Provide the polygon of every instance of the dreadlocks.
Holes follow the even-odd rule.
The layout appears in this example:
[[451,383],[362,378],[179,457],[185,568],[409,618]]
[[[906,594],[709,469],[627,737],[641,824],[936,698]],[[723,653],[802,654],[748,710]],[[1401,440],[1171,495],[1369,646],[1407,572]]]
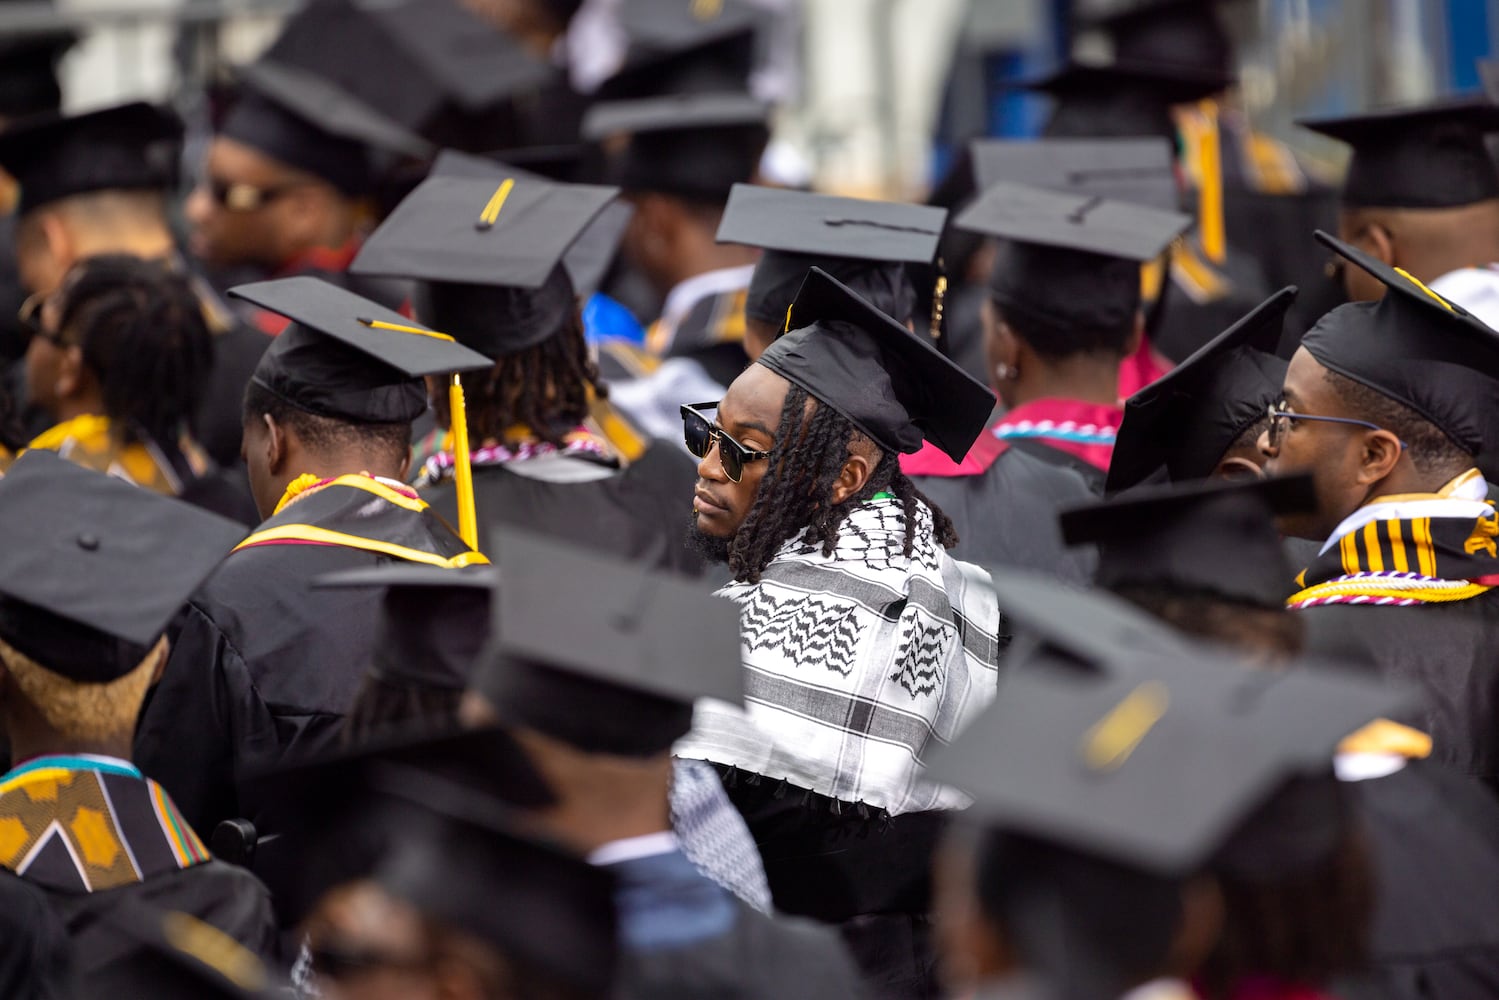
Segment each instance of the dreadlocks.
[[98,377],[106,417],[130,440],[140,438],[162,444],[173,444],[184,429],[190,430],[212,362],[213,340],[198,300],[186,279],[161,263],[120,254],[88,257],[73,268],[61,288],[58,329],[66,339],[80,347],[84,364]]
[[830,501],[833,489],[852,446],[869,441],[847,418],[816,400],[800,387],[793,384],[787,394],[776,435],[777,457],[763,480],[752,505],[728,549],[729,566],[736,579],[757,582],[781,546],[800,532],[806,544],[821,544],[824,555],[831,555],[838,541],[840,526],[852,510],[882,491],[890,492],[901,502],[905,534],[903,553],[909,557],[914,547],[918,503],[927,506],[933,518],[935,541],[949,549],[958,541],[952,521],[919,491],[901,471],[897,455],[880,449],[880,460],[862,488],[839,504]]
[[[488,372],[474,372],[461,375],[467,402],[470,441],[503,440],[506,430],[521,424],[545,442],[561,447],[566,436],[588,416],[592,399],[607,396],[596,365],[589,355],[580,322],[575,312],[565,328],[533,347],[502,357]],[[446,393],[435,394],[439,420],[445,425],[451,422]]]

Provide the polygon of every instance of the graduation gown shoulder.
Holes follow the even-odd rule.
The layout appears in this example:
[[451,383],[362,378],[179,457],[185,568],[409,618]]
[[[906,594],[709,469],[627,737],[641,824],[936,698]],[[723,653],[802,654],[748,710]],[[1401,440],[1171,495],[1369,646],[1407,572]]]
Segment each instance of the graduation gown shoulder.
[[743,1000],[838,1000],[866,995],[857,972],[835,931],[807,920],[763,914],[734,897],[735,919],[730,931],[681,949],[625,954],[622,964],[619,993],[627,1000],[684,1000],[710,997]]
[[1493,783],[1499,776],[1499,659],[1499,589],[1464,601],[1404,607],[1378,607],[1366,605],[1327,605],[1297,610],[1306,627],[1306,652],[1366,665],[1416,686],[1425,695],[1421,712],[1406,721],[1433,737],[1433,760]]
[[912,476],[914,484],[938,507],[952,519],[960,541],[949,553],[956,559],[981,565],[1043,572],[1082,584],[1090,581],[1094,559],[1090,550],[1069,548],[1062,541],[1057,515],[1061,509],[1094,501],[1097,497],[1087,480],[1073,468],[1046,461],[1015,447],[1002,452],[981,474],[962,476]]
[[[290,754],[312,753],[330,746],[370,661],[381,598],[377,591],[313,589],[310,582],[325,573],[378,565],[391,557],[341,545],[271,544],[239,549],[220,565],[190,601],[162,677],[150,695],[137,730],[133,759],[143,772],[166,788],[191,826],[209,836],[225,818],[256,818],[256,804],[239,801],[237,780]],[[429,510],[381,509],[382,527],[303,507],[320,499],[312,496],[291,505],[260,528],[301,520],[453,557],[465,548]],[[366,493],[354,503],[373,502]]]
[[1370,944],[1370,978],[1393,1000],[1439,997],[1445,1000],[1475,1000],[1499,996],[1499,895],[1478,887],[1499,887],[1499,801],[1483,783],[1425,761],[1412,761],[1394,775],[1348,784],[1364,823],[1379,892]]
[[[475,466],[474,487],[480,530],[480,549],[488,552],[490,523],[497,520],[634,561],[651,556],[656,567],[699,576],[703,569],[702,561],[685,547],[685,539],[696,476],[696,465],[682,450],[660,439],[652,441],[642,457],[612,475],[575,482],[555,482],[529,476],[505,465]],[[423,492],[423,496],[450,523],[456,523],[456,497],[450,479]]]

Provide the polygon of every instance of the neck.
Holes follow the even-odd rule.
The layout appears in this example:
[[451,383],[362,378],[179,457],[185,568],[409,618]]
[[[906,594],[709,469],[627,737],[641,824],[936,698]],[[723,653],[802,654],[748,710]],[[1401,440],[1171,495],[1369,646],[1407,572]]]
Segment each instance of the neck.
[[1031,352],[1019,362],[1019,376],[1008,385],[1004,392],[1005,401],[1012,407],[1047,398],[1067,399],[1107,406],[1118,405],[1120,359],[1116,356],[1080,355],[1058,360],[1043,359]]
[[1387,476],[1372,487],[1365,503],[1372,502],[1380,497],[1410,494],[1430,494],[1438,492],[1460,473],[1421,474],[1407,456],[1402,458],[1394,470]]
[[288,266],[304,255],[319,250],[337,250],[346,246],[355,236],[358,230],[356,213],[351,206],[328,207],[321,214],[321,224],[311,227],[312,237],[289,248],[283,263]]
[[137,226],[127,229],[113,230],[106,232],[90,232],[82,229],[74,235],[77,257],[82,258],[108,253],[121,253],[152,260],[160,260],[172,256],[176,251],[176,245],[171,233],[165,226]]
[[664,294],[683,281],[711,271],[753,264],[758,259],[758,249],[731,244],[719,244],[714,242],[711,234],[704,234],[706,238],[695,242],[693,252],[684,256],[671,274],[668,287],[661,290]]
[[56,423],[60,424],[79,417],[94,415],[104,415],[103,399],[96,394],[84,394],[57,402],[55,415]]
[[8,729],[11,739],[10,754],[13,765],[38,757],[87,754],[112,757],[128,761],[131,757],[131,735],[127,733],[103,739],[83,740],[65,738],[48,728],[13,726]]
[[304,461],[295,466],[297,471],[287,479],[282,488],[283,492],[290,483],[302,475],[313,475],[319,480],[334,479],[341,476],[365,473],[375,477],[404,482],[405,469],[402,464],[370,456],[349,454],[345,456],[324,461]]

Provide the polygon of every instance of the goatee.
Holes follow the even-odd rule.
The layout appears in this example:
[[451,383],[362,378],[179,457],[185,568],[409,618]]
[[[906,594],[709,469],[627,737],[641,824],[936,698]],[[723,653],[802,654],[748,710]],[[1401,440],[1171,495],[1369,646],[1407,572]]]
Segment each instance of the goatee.
[[724,564],[728,562],[731,538],[722,538],[705,533],[697,526],[697,515],[693,514],[687,530],[686,544],[688,548],[708,562]]

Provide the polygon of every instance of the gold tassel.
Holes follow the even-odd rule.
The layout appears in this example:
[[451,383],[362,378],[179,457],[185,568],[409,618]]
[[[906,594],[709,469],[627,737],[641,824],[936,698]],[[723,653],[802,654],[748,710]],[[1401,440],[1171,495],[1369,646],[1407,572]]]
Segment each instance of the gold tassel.
[[1226,225],[1224,217],[1220,136],[1216,101],[1206,100],[1199,105],[1203,126],[1197,138],[1197,148],[1199,172],[1198,226],[1203,253],[1214,263],[1223,264],[1226,259]]
[[933,341],[938,340],[941,335],[946,293],[948,289],[948,280],[946,275],[943,271],[943,262],[939,259],[938,264],[939,272],[934,286],[932,311],[930,325],[930,336]]
[[472,549],[478,550],[478,537],[471,460],[464,394],[459,375],[455,373],[451,377],[449,400],[455,463],[455,478],[460,538]]

